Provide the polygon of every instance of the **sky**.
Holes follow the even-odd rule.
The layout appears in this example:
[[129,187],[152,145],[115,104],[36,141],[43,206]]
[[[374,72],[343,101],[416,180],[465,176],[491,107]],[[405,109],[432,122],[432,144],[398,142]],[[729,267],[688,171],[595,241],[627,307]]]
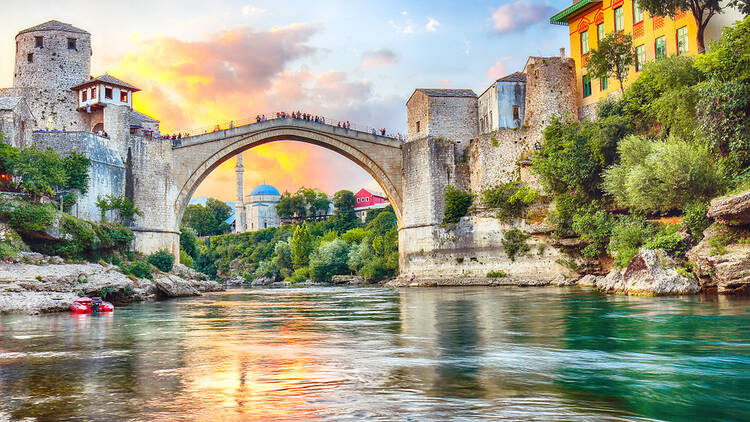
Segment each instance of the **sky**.
[[[406,101],[415,88],[471,88],[479,95],[497,78],[522,69],[528,56],[559,56],[559,47],[569,48],[567,27],[549,25],[549,17],[571,4],[571,0],[417,1],[304,1],[258,2],[242,0],[182,1],[111,0],[98,2],[69,0],[11,2],[2,0],[3,24],[0,28],[0,87],[12,86],[15,35],[21,30],[55,18],[92,33],[92,75],[108,73],[143,89],[134,95],[134,108],[161,120],[163,134],[210,126],[219,122],[240,121],[281,110],[299,110],[363,126],[387,128],[390,133],[406,133]],[[244,151],[246,195],[257,184],[270,183],[282,191],[294,191],[301,186],[317,188],[331,194],[341,189],[356,191],[363,187],[383,191],[363,169],[335,152],[299,142],[279,141]],[[236,199],[235,160],[229,160],[216,169],[202,184],[194,196],[210,196],[229,201]]]

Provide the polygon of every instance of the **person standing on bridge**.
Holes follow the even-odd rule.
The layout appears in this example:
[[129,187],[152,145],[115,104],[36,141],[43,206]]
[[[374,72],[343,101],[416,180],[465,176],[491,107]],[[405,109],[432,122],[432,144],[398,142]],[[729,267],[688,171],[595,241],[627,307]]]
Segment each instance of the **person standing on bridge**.
[[232,129],[234,128],[234,122],[232,121],[230,121],[229,128]]
[[265,122],[266,121],[266,117],[264,113],[261,117],[261,121]]

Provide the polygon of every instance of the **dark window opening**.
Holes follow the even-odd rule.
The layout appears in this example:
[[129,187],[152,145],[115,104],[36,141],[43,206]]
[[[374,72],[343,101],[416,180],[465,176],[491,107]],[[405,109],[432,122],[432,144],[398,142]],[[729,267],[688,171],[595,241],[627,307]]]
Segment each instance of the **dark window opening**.
[[128,102],[128,92],[126,91],[122,91],[121,89],[120,94],[120,101],[123,102]]
[[92,87],[91,90],[91,97],[92,99],[96,99],[97,97],[97,89],[96,87]]
[[420,123],[418,120],[416,123],[416,132],[420,132]]
[[27,59],[28,63],[33,63],[33,53],[28,53],[27,55]]
[[77,46],[76,44],[77,40],[74,38],[68,38],[67,41],[67,48],[70,50],[76,50]]
[[112,99],[113,97],[113,92],[112,88],[105,88],[105,99]]
[[35,39],[35,47],[38,48],[43,48],[43,37],[41,36],[36,36]]
[[520,108],[518,105],[514,105],[513,108],[513,119],[516,120],[520,120]]
[[82,93],[82,102],[86,102],[88,99],[88,92],[85,90],[83,90]]

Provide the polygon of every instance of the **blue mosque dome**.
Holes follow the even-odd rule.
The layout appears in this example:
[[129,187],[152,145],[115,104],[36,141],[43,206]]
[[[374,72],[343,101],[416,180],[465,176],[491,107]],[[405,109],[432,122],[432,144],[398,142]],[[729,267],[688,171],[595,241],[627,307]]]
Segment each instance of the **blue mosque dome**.
[[262,184],[255,187],[250,194],[251,195],[280,195],[279,191],[273,186],[271,185],[266,184]]

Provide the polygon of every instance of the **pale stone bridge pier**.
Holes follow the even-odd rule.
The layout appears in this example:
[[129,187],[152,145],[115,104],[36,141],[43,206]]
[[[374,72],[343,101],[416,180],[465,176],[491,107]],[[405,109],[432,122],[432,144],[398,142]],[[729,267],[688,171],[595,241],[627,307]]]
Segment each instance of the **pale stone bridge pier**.
[[185,138],[176,143],[165,140],[142,139],[133,143],[128,153],[129,171],[126,189],[144,214],[136,219],[136,249],[144,253],[166,248],[179,257],[179,225],[183,214],[194,192],[205,178],[222,163],[246,150],[266,143],[283,140],[304,142],[332,150],[350,159],[369,173],[379,184],[389,199],[400,223],[403,211],[402,142],[397,139],[305,120],[286,118],[279,118]]

